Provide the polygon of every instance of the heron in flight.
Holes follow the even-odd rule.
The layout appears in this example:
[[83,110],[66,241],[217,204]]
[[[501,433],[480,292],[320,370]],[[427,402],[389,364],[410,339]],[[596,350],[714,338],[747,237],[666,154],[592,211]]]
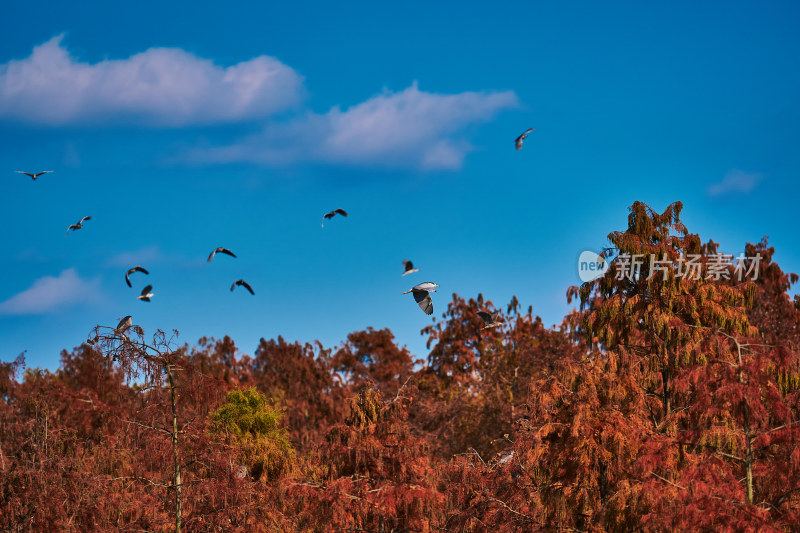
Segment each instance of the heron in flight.
[[346,217],[348,216],[347,212],[343,209],[339,208],[335,209],[335,210],[325,214],[323,217],[322,223],[322,227],[324,227],[324,224],[325,220],[330,219],[336,215],[338,214],[343,216]]
[[155,295],[151,292],[152,288],[152,285],[147,285],[142,291],[140,295],[141,296],[137,296],[137,299],[147,302],[150,302],[150,299]]
[[86,216],[82,218],[75,224],[73,224],[69,226],[67,231],[64,236],[67,236],[70,230],[76,231],[77,230],[82,228],[83,226],[83,222],[84,222],[91,219],[91,216]]
[[423,282],[404,292],[401,294],[408,294],[409,292],[413,293],[414,298],[420,307],[426,314],[431,315],[433,312],[433,307],[430,292],[437,292],[435,288],[440,285],[430,282]]
[[211,262],[215,255],[215,254],[220,253],[226,254],[234,258],[236,258],[235,254],[229,250],[223,247],[219,247],[217,248],[211,252],[207,260],[209,262]]
[[527,138],[528,133],[529,133],[535,129],[536,128],[529,128],[514,140],[515,144],[516,150],[520,150],[522,148],[523,144],[523,140]]
[[230,290],[233,292],[236,286],[241,286],[243,287],[251,293],[251,295],[254,295],[254,292],[250,285],[245,281],[243,279],[239,279],[232,284]]
[[478,311],[477,313],[480,318],[484,321],[485,326],[481,329],[484,330],[500,326],[502,325],[502,322],[498,320],[500,315],[499,310],[492,314],[488,312],[484,311]]
[[404,272],[402,275],[403,276],[414,273],[419,271],[419,269],[415,268],[414,269],[413,263],[409,260],[405,260],[404,258],[403,262]]
[[38,177],[44,174],[55,172],[51,170],[45,170],[47,171],[42,171],[34,173],[27,172],[23,171],[14,171],[18,173],[24,174],[30,177],[35,181]]
[[136,272],[141,272],[149,276],[149,272],[147,270],[140,266],[135,266],[127,271],[125,277],[126,282],[129,287],[132,287],[132,285],[129,278],[130,275]]

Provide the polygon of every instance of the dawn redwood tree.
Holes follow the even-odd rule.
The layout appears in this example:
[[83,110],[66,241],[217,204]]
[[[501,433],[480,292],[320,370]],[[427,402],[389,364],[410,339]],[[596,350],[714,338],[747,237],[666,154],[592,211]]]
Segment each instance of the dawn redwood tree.
[[[671,478],[664,472],[643,484],[647,489],[667,491],[670,495],[648,500],[651,510],[645,517],[645,524],[660,523],[680,528],[695,527],[722,528],[725,523],[720,517],[730,518],[725,528],[759,531],[783,531],[800,522],[800,421],[797,416],[800,399],[797,386],[787,386],[787,382],[797,382],[800,375],[800,358],[796,352],[760,344],[757,339],[746,340],[712,332],[706,342],[708,353],[714,354],[714,363],[695,367],[686,374],[693,390],[684,426],[675,439],[686,452],[672,459]],[[644,470],[670,456],[666,443],[653,440],[650,451],[643,454],[642,466]],[[676,505],[684,510],[679,518],[673,513]]]
[[617,372],[622,357],[613,352],[605,356],[566,349],[552,364],[551,374],[532,381],[525,416],[517,421],[513,432],[505,437],[506,450],[489,460],[477,454],[465,454],[447,468],[446,474],[450,481],[448,495],[455,512],[448,519],[448,525],[455,530],[496,531],[500,533],[547,530],[562,531],[634,531],[637,524],[639,485],[631,476],[641,446],[651,429],[647,420],[643,394],[629,376],[620,376]]
[[342,419],[346,408],[346,394],[344,384],[337,380],[332,369],[330,352],[317,343],[319,349],[316,354],[313,344],[287,343],[280,335],[277,340],[261,340],[252,362],[253,380],[259,391],[276,400],[286,407],[286,422],[294,445],[299,451],[311,448],[321,441],[329,426]]
[[490,306],[491,302],[484,302],[482,295],[468,301],[453,293],[453,299],[442,316],[443,321],[424,327],[421,334],[428,334],[427,346],[431,349],[428,358],[428,364],[417,373],[414,379],[418,391],[417,408],[413,414],[414,423],[430,434],[429,442],[437,455],[446,460],[456,454],[476,448],[483,454],[490,447],[493,434],[501,435],[510,423],[510,418],[499,411],[497,405],[487,406],[481,387],[481,356],[488,348],[497,332],[486,333],[481,330],[485,322],[475,313]]
[[554,361],[573,349],[573,344],[562,331],[548,331],[530,307],[524,314],[516,298],[509,303],[505,313],[498,312],[502,326],[483,330],[484,322],[476,313],[481,310],[498,311],[480,293],[476,299],[467,300],[455,295],[443,316],[444,320],[422,330],[429,335],[428,346],[434,345],[429,357],[429,365],[416,374],[419,409],[413,415],[413,420],[432,435],[428,442],[443,460],[460,453],[476,452],[482,456],[490,456],[508,445],[502,436],[511,432],[516,421],[526,416],[527,401],[531,380],[547,375]]
[[793,350],[800,350],[800,294],[792,300],[787,293],[799,279],[796,273],[785,273],[773,259],[775,248],[768,246],[766,237],[756,244],[748,243],[745,248],[745,257],[760,256],[760,266],[755,284],[757,289],[753,304],[748,310],[748,317],[751,324],[758,328],[759,333],[764,342],[771,345],[781,345]]
[[393,396],[414,372],[414,361],[407,349],[398,347],[390,330],[386,329],[376,330],[372,328],[365,330],[357,331],[349,334],[346,341],[333,356],[331,365],[334,371],[343,377],[345,382],[359,389],[371,382],[384,394]]
[[133,446],[125,433],[121,419],[130,399],[126,390],[108,364],[101,360],[97,351],[85,344],[70,353],[62,351],[62,369],[55,373],[32,369],[27,372],[22,383],[15,383],[0,413],[3,430],[0,434],[0,447],[8,460],[0,480],[0,530],[112,530],[131,523],[142,529],[153,529],[161,522],[151,510],[159,503],[142,486],[116,484],[108,479],[113,475],[130,472]]
[[620,254],[612,263],[608,274],[568,294],[580,293],[583,309],[579,328],[588,342],[596,343],[607,356],[628,352],[636,356],[618,368],[619,377],[630,375],[644,393],[654,432],[642,446],[636,472],[648,497],[641,501],[646,524],[660,523],[678,507],[686,509],[683,518],[693,513],[699,525],[707,518],[731,512],[757,531],[768,518],[764,506],[773,508],[778,516],[792,514],[777,507],[774,502],[786,503],[789,487],[798,480],[790,473],[770,502],[759,488],[774,486],[775,454],[791,458],[796,446],[766,448],[766,442],[795,442],[796,400],[790,387],[781,389],[780,382],[796,381],[797,358],[793,351],[760,345],[758,331],[748,320],[748,309],[757,294],[755,281],[737,276],[737,266],[721,259],[713,240],[704,245],[679,222],[681,204],[676,202],[660,215],[638,201],[632,207],[627,231],[610,233],[609,240]]
[[384,398],[377,388],[367,387],[349,400],[349,414],[344,422],[330,428],[320,449],[316,468],[310,469],[308,478],[291,483],[291,497],[283,513],[297,517],[296,528],[301,531],[420,532],[440,531],[444,499],[437,485],[438,477],[425,442],[408,422],[408,406],[414,401],[403,386],[394,396]]
[[[689,233],[679,219],[683,204],[675,202],[659,215],[643,202],[635,202],[630,209],[627,231],[613,231],[608,237],[613,249],[620,253],[604,276],[568,291],[568,300],[579,293],[583,311],[579,328],[588,343],[598,343],[606,351],[620,347],[640,354],[639,372],[642,385],[649,396],[655,427],[661,431],[674,430],[676,421],[672,414],[686,405],[676,405],[675,380],[681,368],[708,362],[708,355],[699,347],[710,329],[734,336],[755,335],[756,329],[748,323],[746,308],[753,300],[756,288],[751,280],[734,285],[723,279],[708,279],[709,264],[717,257],[715,243],[702,244],[698,235]],[[731,274],[726,266],[723,272]]]
[[213,338],[201,337],[198,341],[197,345],[190,350],[189,357],[203,375],[214,378],[223,382],[229,387],[246,386],[252,384],[251,360],[248,355],[237,357],[237,348],[233,340],[227,334],[223,339],[217,340]]
[[[125,331],[109,327],[97,326],[91,343],[99,348],[111,361],[116,363],[129,381],[141,380],[133,386],[138,392],[139,408],[136,415],[124,421],[133,429],[144,433],[149,446],[147,459],[151,463],[169,463],[170,482],[154,481],[143,476],[133,476],[133,478],[155,487],[165,488],[172,495],[175,530],[180,533],[184,520],[184,491],[189,483],[186,467],[196,461],[187,458],[198,450],[192,450],[192,435],[205,436],[205,424],[210,408],[219,399],[220,381],[203,376],[187,356],[185,348],[176,349],[174,345],[175,331],[171,338],[158,329],[149,343],[144,340],[142,327],[134,326]],[[166,437],[166,443],[156,436]],[[159,472],[157,464],[152,470]]]

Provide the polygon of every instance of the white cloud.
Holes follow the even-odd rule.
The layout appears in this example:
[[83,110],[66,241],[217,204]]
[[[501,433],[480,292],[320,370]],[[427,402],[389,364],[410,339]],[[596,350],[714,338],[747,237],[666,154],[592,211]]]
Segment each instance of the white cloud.
[[513,91],[495,92],[466,92],[455,94],[438,94],[420,91],[415,83],[404,91],[393,93],[388,91],[342,111],[338,106],[323,115],[309,113],[304,117],[282,124],[269,124],[261,134],[249,137],[233,145],[194,151],[189,158],[197,162],[249,162],[270,165],[307,161],[361,166],[412,167],[427,169],[455,169],[460,167],[465,156],[472,148],[463,130],[470,125],[489,121],[500,111],[518,106],[518,99]]
[[96,301],[100,298],[99,284],[96,280],[88,281],[80,278],[74,269],[66,269],[58,277],[46,276],[40,278],[29,288],[0,303],[0,315],[16,315],[41,314],[75,304]]
[[125,59],[106,60],[93,64],[77,61],[61,43],[64,35],[60,35],[36,47],[29,57],[0,65],[0,116],[53,125],[80,123],[124,122],[157,126],[176,126],[247,120],[265,117],[298,104],[302,91],[302,77],[291,68],[272,57],[261,56],[225,68],[177,48],[152,48]]
[[741,193],[745,194],[751,192],[755,187],[763,178],[763,174],[755,172],[747,172],[737,169],[733,169],[726,174],[722,180],[709,186],[707,190],[708,195],[714,197],[728,194]]

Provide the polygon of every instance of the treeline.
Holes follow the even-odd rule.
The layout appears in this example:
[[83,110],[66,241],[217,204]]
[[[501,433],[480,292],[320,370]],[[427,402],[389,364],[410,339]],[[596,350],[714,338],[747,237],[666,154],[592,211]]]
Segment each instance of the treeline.
[[[553,329],[514,299],[500,310],[487,301],[454,296],[441,320],[421,331],[428,337],[428,358],[420,360],[396,344],[390,330],[355,331],[337,348],[262,339],[252,356],[242,355],[231,339],[201,339],[196,346],[177,346],[168,334],[98,327],[85,344],[63,354],[57,372],[22,368],[22,361],[0,364],[0,529],[7,531],[326,531],[377,532],[493,531],[793,531],[800,522],[800,302],[787,295],[797,276],[784,273],[772,259],[775,251],[764,241],[744,248],[746,257],[760,256],[758,274],[740,280],[731,264],[726,275],[690,277],[663,262],[657,273],[646,260],[636,272],[622,273],[624,262],[616,260],[604,277],[566,291],[580,306]],[[675,265],[691,254],[705,267],[718,260],[717,245],[688,232],[680,221],[680,202],[659,214],[640,202],[632,205],[627,229],[608,235],[619,256],[654,255]],[[503,326],[486,330],[477,310],[501,311]]]

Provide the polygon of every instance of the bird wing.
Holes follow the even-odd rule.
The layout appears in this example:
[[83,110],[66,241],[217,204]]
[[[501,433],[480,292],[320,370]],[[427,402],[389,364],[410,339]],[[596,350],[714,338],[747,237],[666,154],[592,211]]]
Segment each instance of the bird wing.
[[220,253],[223,253],[235,258],[236,258],[236,255],[232,252],[229,250],[225,248],[218,248],[216,251]]
[[141,296],[146,296],[152,289],[152,285],[147,285],[141,292]]
[[89,216],[84,216],[79,222],[79,224],[81,224],[85,221],[89,220],[93,217]]
[[490,313],[483,311],[478,311],[477,314],[483,321],[487,324],[491,322],[493,317]]
[[132,285],[129,278],[129,275],[135,271],[135,269],[131,269],[126,272],[125,277],[126,284],[130,287],[132,287]]
[[432,300],[430,295],[427,291],[421,290],[413,290],[413,295],[415,300],[419,306],[426,314],[430,315],[433,313],[433,309]]
[[246,282],[242,280],[239,281],[240,285],[241,285],[251,293],[251,295],[254,295],[254,292],[250,285]]
[[45,171],[41,171],[31,176],[35,179],[40,176],[44,174],[53,172],[55,172],[51,170],[47,170]]
[[243,286],[246,289],[254,296],[254,292],[249,284],[243,280],[237,280],[237,281],[233,283],[231,287],[232,292],[237,285]]
[[35,178],[34,174],[28,172],[22,171],[14,171],[18,173],[24,174],[34,179],[36,179]]
[[403,260],[403,262],[404,270],[407,271],[413,269],[413,265],[412,261],[408,260]]
[[346,217],[348,216],[347,212],[343,209],[339,208],[337,208],[334,212]]
[[217,251],[218,250],[213,250],[210,254],[207,260],[209,262],[211,262],[213,258]]

